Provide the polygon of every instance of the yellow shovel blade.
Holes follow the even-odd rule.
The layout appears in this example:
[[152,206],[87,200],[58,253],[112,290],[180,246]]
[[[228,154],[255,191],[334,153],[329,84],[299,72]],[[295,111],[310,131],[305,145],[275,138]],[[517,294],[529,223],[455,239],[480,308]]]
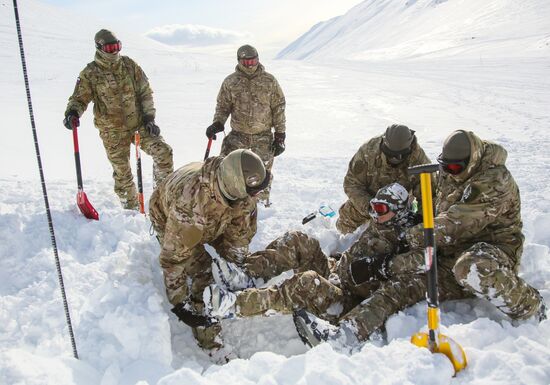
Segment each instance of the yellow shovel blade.
[[[467,361],[465,353],[462,347],[452,339],[443,334],[439,334],[438,344],[432,353],[442,353],[448,357],[452,364],[456,374],[467,366]],[[417,332],[411,338],[411,343],[419,347],[429,348],[429,337],[427,333],[421,332]]]

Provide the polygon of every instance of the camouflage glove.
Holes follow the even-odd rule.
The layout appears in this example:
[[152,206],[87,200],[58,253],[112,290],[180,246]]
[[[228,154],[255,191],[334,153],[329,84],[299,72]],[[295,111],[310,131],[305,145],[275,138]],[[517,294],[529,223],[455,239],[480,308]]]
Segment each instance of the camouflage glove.
[[274,153],[274,157],[278,156],[284,152],[285,150],[285,141],[286,135],[284,132],[280,133],[281,132],[275,132],[274,135],[274,140],[272,146],[272,150]]
[[154,117],[150,116],[145,116],[143,119],[146,131],[152,136],[157,138],[160,134],[160,128],[156,125],[154,121]]
[[72,130],[74,126],[78,127],[80,125],[79,121],[79,117],[77,112],[73,110],[71,110],[67,112],[63,121],[63,124],[67,129]]
[[216,140],[216,133],[218,133],[224,131],[224,125],[217,121],[207,127],[206,132],[206,136],[210,139]]
[[183,302],[170,309],[178,318],[182,322],[191,327],[207,327],[213,325],[219,321],[215,318],[196,313],[193,306],[189,303]]

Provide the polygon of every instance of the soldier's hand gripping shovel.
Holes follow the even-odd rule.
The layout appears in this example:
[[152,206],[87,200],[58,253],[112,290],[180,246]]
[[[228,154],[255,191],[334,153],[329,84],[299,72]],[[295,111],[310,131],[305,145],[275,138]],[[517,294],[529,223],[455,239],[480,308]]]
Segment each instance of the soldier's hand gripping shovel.
[[86,218],[91,219],[98,220],[99,218],[98,213],[89,201],[86,194],[83,190],[83,186],[80,160],[78,138],[77,125],[73,123],[73,139],[77,180],[78,191],[77,194],[77,205],[82,213]]
[[140,142],[140,136],[139,131],[135,131],[134,143],[136,150],[137,177],[138,185],[138,195],[139,209],[140,213],[145,214],[144,205],[143,185],[142,178],[142,167],[141,163]]
[[448,357],[454,368],[455,374],[466,367],[467,361],[465,353],[462,347],[457,343],[446,335],[440,334],[439,329],[439,315],[440,317],[438,298],[437,271],[437,262],[434,229],[434,222],[431,181],[430,174],[438,170],[439,164],[429,164],[410,167],[408,170],[409,174],[420,174],[423,216],[425,248],[425,260],[427,275],[428,333],[422,332],[418,332],[411,337],[411,342],[417,346],[427,348],[433,353],[441,353]]

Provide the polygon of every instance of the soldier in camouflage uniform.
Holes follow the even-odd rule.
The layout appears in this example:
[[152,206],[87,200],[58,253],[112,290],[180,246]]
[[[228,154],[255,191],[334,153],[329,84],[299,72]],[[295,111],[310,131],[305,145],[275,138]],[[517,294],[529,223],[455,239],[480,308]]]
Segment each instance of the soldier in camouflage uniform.
[[[363,300],[371,295],[388,275],[388,265],[393,255],[409,251],[406,242],[404,229],[418,223],[421,219],[413,209],[412,201],[406,189],[396,183],[381,188],[372,199],[370,213],[373,219],[358,241],[342,255],[339,261],[328,258],[322,253],[318,241],[300,232],[290,232],[274,241],[263,251],[256,252],[246,259],[242,267],[245,273],[252,277],[266,280],[286,270],[293,269],[295,274],[280,285],[263,288],[249,288],[234,294],[217,284],[208,288],[210,292],[206,297],[209,301],[206,305],[213,315],[225,317],[231,316],[244,317],[261,315],[270,309],[287,314],[297,309],[306,309],[318,316],[336,323]],[[223,308],[224,313],[220,314],[219,308]],[[215,282],[231,280],[218,279]]]
[[360,226],[370,221],[369,210],[369,202],[379,189],[393,182],[399,183],[416,196],[420,195],[419,179],[417,175],[408,175],[407,168],[416,165],[430,163],[429,159],[423,150],[417,142],[414,131],[403,125],[394,124],[388,127],[383,135],[372,138],[361,146],[349,163],[348,170],[343,182],[344,190],[349,199],[339,208],[339,217],[336,223],[337,229],[344,234],[353,232]]
[[154,181],[156,185],[173,171],[172,149],[162,138],[159,127],[155,123],[155,111],[151,89],[147,77],[138,64],[128,57],[120,55],[121,43],[112,32],[102,29],[95,36],[96,51],[94,61],[90,63],[81,71],[73,93],[69,100],[65,113],[64,125],[69,129],[79,125],[79,120],[90,102],[93,101],[94,123],[98,129],[109,160],[113,168],[114,189],[126,209],[138,209],[138,199],[130,165],[130,146],[134,141],[134,131],[139,131],[141,138],[141,147],[144,152],[152,156],[154,161]]
[[[238,49],[237,54],[238,63],[234,73],[225,78],[221,86],[217,99],[216,109],[212,124],[207,128],[206,133],[208,138],[216,139],[216,134],[224,130],[224,124],[231,114],[231,131],[224,139],[222,144],[221,155],[226,155],[235,149],[244,148],[250,149],[261,157],[268,171],[272,169],[274,157],[280,155],[285,149],[285,107],[286,103],[283,92],[274,76],[266,72],[263,65],[259,63],[258,54],[255,48],[249,45],[244,45]],[[270,188],[261,193],[259,198],[269,205],[268,201]]]
[[[495,143],[482,140],[473,133],[460,130],[451,134],[446,140],[438,161],[441,165],[436,202],[435,232],[438,255],[439,295],[441,300],[460,299],[474,296],[488,300],[510,318],[520,320],[532,317],[541,320],[546,318],[545,305],[539,292],[518,276],[524,238],[522,231],[519,189],[505,165],[507,154],[503,147]],[[297,318],[297,325],[311,345],[323,340],[347,344],[354,339],[364,340],[382,327],[389,316],[424,299],[426,291],[426,280],[424,272],[424,257],[421,251],[423,243],[423,229],[421,224],[407,230],[406,239],[410,251],[396,256],[389,263],[387,279],[381,281],[378,288],[360,305],[347,314],[340,322],[338,328],[325,324],[303,311]]]
[[213,282],[211,266],[213,258],[205,248],[206,244],[211,245],[222,258],[236,264],[241,264],[248,253],[248,246],[256,231],[256,201],[254,197],[268,185],[269,175],[260,158],[249,150],[235,150],[226,157],[212,157],[203,162],[195,162],[182,167],[165,178],[154,191],[149,202],[150,217],[161,245],[160,262],[163,271],[168,299],[174,307],[172,311],[185,323],[194,327],[193,332],[200,346],[206,349],[215,349],[221,347],[220,330],[219,324],[207,322],[203,314],[202,296],[204,288]]

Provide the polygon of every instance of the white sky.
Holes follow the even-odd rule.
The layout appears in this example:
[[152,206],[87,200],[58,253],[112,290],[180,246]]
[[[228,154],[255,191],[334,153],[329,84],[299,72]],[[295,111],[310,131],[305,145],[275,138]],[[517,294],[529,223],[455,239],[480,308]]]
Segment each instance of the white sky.
[[344,14],[361,0],[216,0],[164,0],[160,1],[142,0],[43,0],[47,3],[54,4],[79,13],[82,12],[113,27],[119,24],[125,29],[144,34],[152,29],[173,24],[185,25],[189,24],[206,26],[215,29],[227,30],[248,36],[252,43],[267,48],[273,53],[283,48],[308,30],[316,23]]

